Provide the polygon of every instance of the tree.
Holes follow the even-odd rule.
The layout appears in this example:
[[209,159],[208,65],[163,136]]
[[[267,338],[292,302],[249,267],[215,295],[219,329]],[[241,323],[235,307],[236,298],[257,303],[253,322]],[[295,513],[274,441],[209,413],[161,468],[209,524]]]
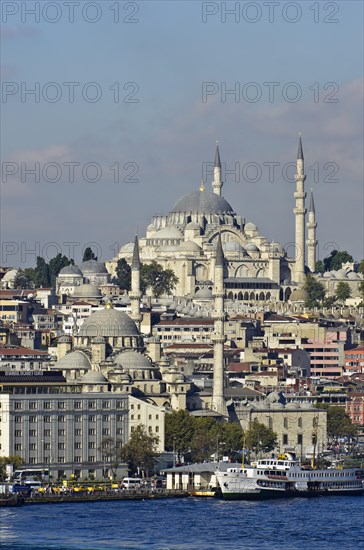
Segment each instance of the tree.
[[193,436],[191,442],[191,457],[193,462],[197,462],[210,461],[213,454],[218,454],[218,446],[219,444],[217,424],[214,419],[203,417],[195,418],[195,427]]
[[131,288],[131,268],[125,259],[126,258],[122,258],[118,260],[116,270],[116,284],[122,289],[129,291]]
[[362,259],[359,264],[358,268],[358,272],[363,274],[364,276],[364,259]]
[[0,481],[6,481],[7,477],[6,468],[7,465],[13,465],[13,469],[15,470],[19,468],[24,462],[23,458],[19,456],[11,456],[7,457],[0,457]]
[[105,436],[102,440],[98,450],[102,456],[102,460],[109,465],[113,478],[116,479],[118,467],[123,460],[122,440],[118,439],[115,439],[110,436]]
[[133,473],[141,471],[144,475],[148,475],[148,472],[153,468],[157,454],[156,451],[156,446],[158,442],[158,437],[150,435],[148,435],[143,425],[140,424],[133,429],[128,442],[122,448],[122,457],[128,464],[129,470]]
[[84,262],[90,260],[96,260],[98,259],[95,255],[91,248],[92,247],[87,247],[84,252],[82,262]]
[[16,289],[28,289],[29,287],[29,281],[25,275],[24,271],[22,270],[18,270],[15,276],[13,285],[15,290]]
[[34,283],[37,288],[46,287],[50,287],[50,271],[49,266],[46,262],[43,257],[38,256],[35,270]]
[[190,451],[192,438],[194,433],[194,419],[187,410],[172,411],[165,415],[165,447],[167,451],[173,451],[177,457],[178,463]]
[[248,449],[253,450],[257,453],[260,451],[267,452],[272,451],[277,445],[277,433],[270,428],[261,423],[260,424],[256,418],[247,431],[245,435],[245,439]]
[[326,271],[338,270],[342,268],[342,263],[353,262],[353,258],[347,251],[343,251],[333,250],[328,257],[324,258],[323,263],[324,261],[324,267]]
[[218,424],[219,438],[219,443],[218,447],[220,452],[225,456],[231,457],[238,452],[242,451],[243,443],[243,431],[239,423],[233,422],[227,422],[222,424]]
[[337,286],[335,290],[335,295],[338,301],[342,303],[346,303],[345,302],[351,295],[351,289],[349,283],[341,281],[340,281]]
[[141,283],[141,290],[144,295],[148,287],[150,287],[154,296],[158,298],[163,294],[170,294],[178,282],[178,278],[173,271],[174,270],[168,269],[164,270],[162,266],[154,260],[149,264],[142,264],[140,273]]
[[356,436],[356,427],[352,423],[351,419],[347,413],[346,413],[344,408],[337,406],[332,406],[325,403],[317,403],[315,408],[323,409],[327,411],[327,433],[328,437],[334,439],[340,437],[345,437],[350,438]]
[[56,281],[56,278],[62,268],[68,266],[71,262],[68,258],[68,257],[59,253],[58,255],[53,258],[49,261],[50,281],[51,285],[54,286]]
[[324,264],[322,260],[317,260],[315,264],[315,272],[323,274],[325,270]]
[[364,281],[360,281],[362,282],[358,285],[358,289],[361,297],[362,303],[364,303]]
[[303,287],[307,294],[307,297],[305,301],[305,306],[309,308],[314,308],[320,306],[325,296],[325,289],[322,283],[318,281],[311,275],[307,275],[305,283]]

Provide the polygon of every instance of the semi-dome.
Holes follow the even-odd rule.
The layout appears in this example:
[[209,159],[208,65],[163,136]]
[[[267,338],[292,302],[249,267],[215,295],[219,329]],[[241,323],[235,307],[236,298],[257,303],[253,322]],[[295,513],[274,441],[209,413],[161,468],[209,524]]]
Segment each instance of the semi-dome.
[[213,298],[213,294],[211,290],[209,288],[205,287],[206,288],[202,288],[197,291],[194,296],[195,299],[211,299]]
[[245,251],[240,243],[233,241],[229,241],[222,244],[224,252],[233,252],[244,253]]
[[168,226],[163,228],[159,230],[154,234],[152,238],[155,239],[182,239],[183,237],[181,233],[176,227],[172,226]]
[[124,351],[115,356],[114,359],[115,363],[122,366],[124,369],[135,368],[155,368],[152,363],[148,358],[148,357],[136,351]]
[[101,298],[101,293],[98,287],[94,285],[90,284],[83,284],[76,287],[75,288],[73,294],[74,297],[83,298]]
[[55,363],[54,368],[59,370],[70,369],[90,369],[91,365],[90,361],[86,354],[81,351],[77,350],[67,354]]
[[172,209],[172,212],[195,212],[214,213],[218,214],[223,213],[228,213],[233,214],[234,212],[229,203],[222,197],[214,193],[211,192],[205,191],[199,191],[193,192],[179,199]]
[[83,375],[80,379],[80,382],[84,384],[104,384],[108,382],[107,378],[100,372],[99,371],[89,370],[88,372]]
[[245,224],[244,229],[246,231],[257,231],[258,228],[257,227],[254,223],[249,222]]
[[92,259],[86,261],[81,264],[80,268],[83,274],[106,274],[108,273],[104,264],[101,262]]
[[79,332],[79,336],[91,337],[98,336],[112,337],[133,336],[139,336],[139,332],[135,323],[126,313],[116,310],[110,307],[106,307],[105,309],[99,310],[91,314],[83,323]]
[[245,245],[245,250],[248,252],[259,252],[259,250],[257,246],[253,243],[249,243]]
[[186,225],[185,230],[196,230],[201,231],[202,228],[201,225],[196,222],[190,222]]
[[58,338],[58,344],[61,343],[72,343],[72,337],[68,335],[64,335]]
[[122,246],[119,253],[130,254],[132,254],[134,250],[134,242],[129,242]]
[[67,275],[78,276],[82,277],[82,273],[80,269],[75,265],[72,265],[72,264],[62,268],[59,273],[59,275]]
[[191,252],[199,252],[201,251],[201,247],[196,243],[192,241],[186,241],[184,242],[183,242],[179,245],[178,250],[182,251]]

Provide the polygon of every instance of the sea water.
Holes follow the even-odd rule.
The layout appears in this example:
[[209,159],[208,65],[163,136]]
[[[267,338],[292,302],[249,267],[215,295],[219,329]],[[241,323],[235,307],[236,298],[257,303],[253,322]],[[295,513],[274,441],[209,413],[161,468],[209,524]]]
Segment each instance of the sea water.
[[265,549],[296,550],[355,549],[364,548],[364,496],[338,497],[334,496],[253,502],[190,498],[136,501],[117,501],[31,505],[0,509],[0,549],[35,550],[108,550],[117,549],[164,550]]

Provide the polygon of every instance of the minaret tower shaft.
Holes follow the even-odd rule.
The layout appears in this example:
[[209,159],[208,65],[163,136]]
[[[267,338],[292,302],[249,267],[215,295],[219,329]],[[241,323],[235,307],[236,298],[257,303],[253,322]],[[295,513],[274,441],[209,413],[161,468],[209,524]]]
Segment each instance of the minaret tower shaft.
[[316,228],[317,226],[315,214],[315,209],[313,193],[312,188],[311,190],[310,201],[308,213],[307,232],[307,263],[308,267],[313,274],[315,272],[316,258],[316,249],[318,241],[316,239]]
[[131,317],[134,321],[139,329],[142,318],[140,311],[140,302],[141,298],[140,283],[140,261],[139,246],[138,237],[136,234],[135,240],[132,260],[131,273],[131,291],[129,296],[131,301]]
[[305,203],[306,194],[304,190],[304,184],[306,177],[304,173],[304,160],[301,136],[300,135],[299,140],[297,156],[297,172],[295,176],[296,184],[296,192],[294,193],[295,203],[295,207],[293,211],[295,215],[295,281],[302,284],[305,280],[305,216],[306,212]]
[[213,191],[217,195],[221,196],[221,191],[223,184],[222,180],[221,179],[221,165],[218,142],[216,148],[215,158],[214,165],[214,178],[212,183]]
[[214,332],[212,336],[212,340],[214,347],[213,387],[212,404],[212,408],[222,415],[227,416],[227,410],[224,395],[224,344],[225,340],[224,329],[224,257],[221,241],[221,237],[219,233],[217,244],[214,275],[214,311],[213,315],[214,321]]

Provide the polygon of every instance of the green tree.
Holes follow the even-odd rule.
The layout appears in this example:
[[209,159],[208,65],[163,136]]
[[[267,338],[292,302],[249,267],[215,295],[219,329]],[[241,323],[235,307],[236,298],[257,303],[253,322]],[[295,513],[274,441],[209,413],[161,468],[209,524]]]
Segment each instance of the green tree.
[[30,285],[30,283],[25,274],[23,270],[18,270],[14,279],[14,289],[28,289]]
[[14,471],[19,468],[23,463],[24,465],[24,460],[22,457],[18,456],[14,456],[4,457],[0,457],[0,481],[6,481],[7,477],[6,470],[6,466],[9,465],[13,465],[13,469]]
[[346,413],[344,408],[337,406],[332,406],[328,404],[324,403],[317,403],[315,406],[320,409],[323,409],[327,411],[327,434],[329,438],[347,437],[350,438],[356,436],[356,427],[352,423],[350,416]]
[[187,410],[182,410],[168,412],[165,417],[165,447],[167,451],[174,451],[179,462],[190,450],[191,446],[191,442],[194,432],[194,419]]
[[51,283],[50,276],[50,271],[49,266],[46,262],[43,257],[38,256],[36,265],[35,270],[34,282],[36,287],[39,288],[45,287],[49,287]]
[[358,285],[358,288],[362,302],[363,304],[364,302],[364,281],[360,281],[362,282]]
[[51,285],[54,286],[56,282],[56,278],[62,268],[68,266],[71,262],[68,258],[68,257],[59,253],[58,255],[53,258],[49,261],[50,281]]
[[328,257],[324,258],[323,263],[324,261],[324,267],[326,271],[338,270],[342,268],[342,263],[353,262],[353,258],[347,251],[343,251],[333,250]]
[[242,450],[243,444],[243,431],[241,427],[238,423],[234,422],[227,422],[222,424],[220,423],[218,424],[219,450],[219,457],[221,453],[222,455],[231,457]]
[[96,260],[98,259],[95,255],[91,248],[92,247],[87,247],[84,252],[82,262],[84,262],[90,260]]
[[105,436],[102,440],[100,445],[98,449],[102,457],[103,462],[109,466],[114,480],[116,479],[118,467],[123,460],[123,456],[122,441],[119,439],[115,439],[110,436]]
[[325,270],[324,264],[322,260],[317,260],[315,264],[315,272],[323,274]]
[[148,435],[143,425],[140,424],[133,429],[127,443],[122,448],[122,457],[128,464],[129,470],[133,473],[140,471],[144,476],[148,474],[155,464],[155,459],[157,455],[156,448],[158,441],[158,437],[150,435]]
[[303,288],[304,288],[307,294],[307,297],[305,301],[305,306],[309,308],[313,308],[321,306],[323,300],[325,296],[325,289],[322,283],[316,280],[312,275],[308,274]]
[[122,258],[118,260],[116,270],[116,284],[122,289],[129,291],[131,288],[131,268],[125,259],[126,258]]
[[194,433],[191,442],[191,457],[193,462],[197,462],[210,461],[212,455],[218,453],[219,437],[219,432],[216,421],[214,419],[203,417],[195,419]]
[[158,298],[163,294],[171,294],[173,290],[178,282],[178,279],[172,269],[163,269],[163,267],[154,260],[149,264],[142,264],[140,273],[141,283],[141,290],[144,295],[148,287],[150,287],[154,296]]
[[349,283],[342,281],[340,281],[337,286],[335,290],[335,294],[336,298],[339,302],[344,303],[351,295],[351,289]]
[[274,449],[277,445],[277,433],[270,428],[261,423],[260,424],[256,418],[251,424],[245,435],[245,439],[246,443],[248,449],[253,450],[257,453],[260,451],[268,452]]
[[358,268],[358,272],[364,274],[364,259],[362,259],[359,264]]

